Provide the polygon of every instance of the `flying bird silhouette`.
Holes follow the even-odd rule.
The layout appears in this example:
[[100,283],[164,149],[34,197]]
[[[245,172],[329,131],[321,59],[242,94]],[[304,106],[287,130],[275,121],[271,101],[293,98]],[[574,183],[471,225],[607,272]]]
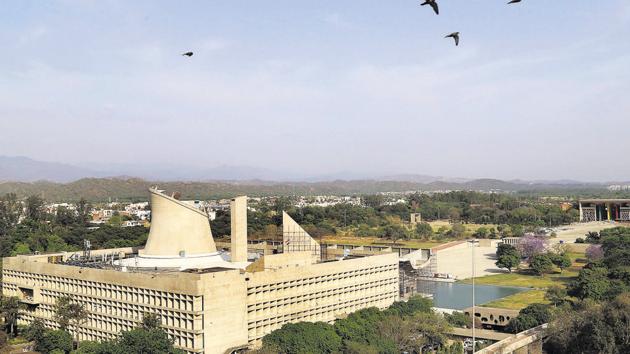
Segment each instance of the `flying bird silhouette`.
[[520,0],[512,0],[507,3],[509,4],[519,3],[522,1]]
[[430,5],[436,14],[437,15],[439,15],[439,10],[437,2],[437,0],[424,0],[424,2],[420,4],[422,5],[420,6]]
[[182,56],[186,56],[190,57],[193,56],[194,53],[190,51],[188,52],[186,52],[182,54]]
[[460,37],[459,36],[460,32],[454,32],[446,36],[445,37],[445,38],[449,38],[450,37],[454,39],[456,47],[457,45],[458,47]]

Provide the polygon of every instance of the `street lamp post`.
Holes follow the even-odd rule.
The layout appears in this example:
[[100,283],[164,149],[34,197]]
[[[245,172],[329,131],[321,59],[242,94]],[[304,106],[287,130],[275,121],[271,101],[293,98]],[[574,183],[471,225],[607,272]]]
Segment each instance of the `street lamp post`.
[[471,251],[472,257],[471,255],[472,261],[471,259],[472,267],[472,309],[471,313],[472,323],[472,353],[474,354],[475,352],[476,337],[475,334],[475,274],[476,276],[475,267],[475,248],[479,241],[474,239],[468,241],[471,245]]

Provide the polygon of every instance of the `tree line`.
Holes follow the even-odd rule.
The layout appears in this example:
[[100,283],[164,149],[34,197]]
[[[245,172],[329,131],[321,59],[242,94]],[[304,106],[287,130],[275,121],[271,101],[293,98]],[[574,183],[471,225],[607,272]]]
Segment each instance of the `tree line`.
[[[298,207],[294,206],[296,199],[289,197],[278,197],[272,202],[262,201],[248,212],[248,233],[255,238],[271,238],[278,235],[281,224],[281,214],[284,210],[313,236],[334,235],[369,236],[394,239],[423,239],[460,238],[468,236],[483,238],[495,238],[513,236],[521,236],[526,232],[549,226],[555,226],[577,221],[579,212],[574,209],[563,210],[558,204],[550,203],[533,198],[519,198],[505,194],[492,194],[476,192],[451,192],[431,194],[414,194],[407,197],[404,203],[388,204],[386,196],[378,194],[361,196],[362,205],[340,204],[329,206],[312,206]],[[230,234],[230,217],[229,210],[217,212],[216,218],[212,224],[213,233],[217,236],[226,236]],[[420,213],[424,221],[447,220],[451,221],[451,226],[434,231],[426,221],[416,225],[409,224],[410,213]],[[470,223],[488,225],[477,229],[473,235],[467,233],[465,225]]]
[[84,199],[78,202],[74,211],[60,205],[53,214],[46,211],[44,199],[38,196],[31,196],[23,201],[19,200],[15,194],[7,194],[0,197],[0,256],[4,257],[37,252],[49,252],[76,251],[82,249],[84,239],[90,240],[94,248],[110,248],[139,246],[144,244],[148,235],[147,228],[140,226],[123,228],[110,225],[102,225],[95,229],[90,227],[91,214],[92,206]]
[[449,345],[449,334],[451,326],[447,318],[433,311],[431,300],[417,296],[411,298],[406,302],[396,302],[386,309],[370,308],[359,310],[342,319],[337,320],[334,324],[302,322],[287,324],[262,338],[262,348],[251,352],[257,354],[305,354],[309,353],[362,354],[430,353],[451,354],[463,352],[463,346],[459,341]]

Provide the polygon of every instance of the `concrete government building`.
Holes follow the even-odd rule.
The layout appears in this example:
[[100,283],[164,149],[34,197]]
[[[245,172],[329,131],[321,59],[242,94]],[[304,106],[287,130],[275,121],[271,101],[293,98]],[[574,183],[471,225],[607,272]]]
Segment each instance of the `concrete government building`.
[[206,212],[151,188],[152,224],[145,247],[98,250],[91,251],[88,246],[83,252],[9,257],[3,260],[3,295],[17,296],[26,308],[20,315],[21,325],[40,318],[50,328],[58,327],[54,317],[54,304],[59,297],[69,295],[89,312],[88,320],[76,327],[72,326],[68,329],[81,340],[99,341],[114,338],[119,332],[137,327],[146,313],[154,313],[160,316],[162,327],[174,341],[175,346],[189,353],[226,353],[258,345],[262,337],[286,323],[304,321],[332,321],[351,312],[368,307],[386,308],[399,298],[398,256],[393,253],[350,259],[321,261],[319,244],[284,212],[283,217],[283,252],[255,257],[247,252],[247,200],[245,196],[233,199],[231,205],[231,253],[217,251]]
[[584,199],[579,201],[579,214],[581,222],[604,221],[611,221],[630,222],[630,199]]

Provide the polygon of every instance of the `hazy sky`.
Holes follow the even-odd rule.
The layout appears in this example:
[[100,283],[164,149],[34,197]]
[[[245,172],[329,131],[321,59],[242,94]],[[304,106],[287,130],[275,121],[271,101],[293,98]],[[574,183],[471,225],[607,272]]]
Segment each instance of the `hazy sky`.
[[[505,6],[506,0],[442,0],[440,17],[413,0],[213,1],[48,1],[6,0],[0,11],[0,155],[23,155],[42,160],[76,163],[88,162],[209,165],[245,165],[317,175],[350,170],[378,175],[413,173],[466,177],[524,178],[568,178],[586,180],[630,180],[630,0],[525,0],[519,5]],[[461,31],[460,47],[442,37],[452,31]],[[188,49],[196,52],[192,59],[179,55]]]

